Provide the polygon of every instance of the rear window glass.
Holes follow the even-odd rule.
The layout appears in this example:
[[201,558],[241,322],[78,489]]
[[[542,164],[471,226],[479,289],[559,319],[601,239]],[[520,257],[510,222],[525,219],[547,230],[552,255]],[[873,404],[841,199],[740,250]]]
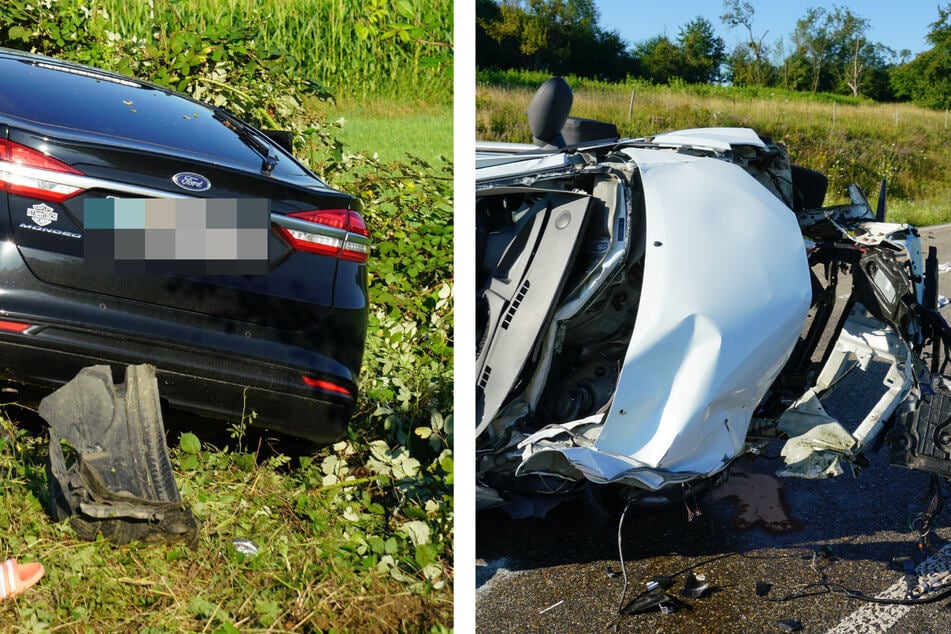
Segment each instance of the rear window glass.
[[[128,139],[219,159],[223,162],[260,168],[262,157],[241,140],[237,134],[219,121],[213,109],[200,103],[141,84],[131,79],[120,79],[85,68],[61,67],[54,63],[28,62],[0,57],[0,111],[19,119],[57,127]],[[281,158],[272,173],[276,176],[312,176],[282,151],[277,148],[270,150]]]

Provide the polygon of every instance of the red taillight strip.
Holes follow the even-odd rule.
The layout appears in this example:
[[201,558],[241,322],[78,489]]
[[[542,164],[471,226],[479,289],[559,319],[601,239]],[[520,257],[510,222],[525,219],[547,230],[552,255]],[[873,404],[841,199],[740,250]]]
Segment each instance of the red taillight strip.
[[277,218],[280,230],[295,249],[356,262],[367,262],[370,250],[369,233],[363,219],[357,211],[345,209],[327,209],[298,212]]
[[6,321],[0,320],[0,331],[4,331],[21,333],[25,331],[32,326],[31,324],[19,322],[11,321]]
[[348,389],[344,387],[328,381],[316,379],[306,375],[302,375],[303,382],[308,386],[320,389],[327,391],[344,395],[353,399],[353,393]]
[[66,174],[83,177],[83,173],[60,161],[32,148],[0,138],[0,192],[6,192],[55,203],[59,203],[83,190],[79,187],[57,181],[57,175]]

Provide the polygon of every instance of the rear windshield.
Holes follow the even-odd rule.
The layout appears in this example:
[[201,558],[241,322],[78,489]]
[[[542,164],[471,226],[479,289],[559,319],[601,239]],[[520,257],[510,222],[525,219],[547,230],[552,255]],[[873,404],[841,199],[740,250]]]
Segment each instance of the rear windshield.
[[[229,164],[247,166],[254,170],[260,169],[262,157],[244,142],[235,131],[225,126],[210,106],[128,79],[122,79],[84,67],[60,66],[53,61],[31,60],[27,61],[0,56],[0,111],[20,120],[160,146],[168,151],[200,155]],[[283,151],[275,147],[269,151],[281,158],[271,174],[285,177],[314,176]]]

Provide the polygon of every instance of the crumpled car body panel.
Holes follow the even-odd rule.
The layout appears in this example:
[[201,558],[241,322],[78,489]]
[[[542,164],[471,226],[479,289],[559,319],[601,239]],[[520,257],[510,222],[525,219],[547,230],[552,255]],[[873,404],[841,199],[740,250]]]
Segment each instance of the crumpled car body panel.
[[[805,321],[811,295],[808,267],[796,216],[738,166],[721,161],[680,156],[674,162],[652,150],[627,151],[640,168],[646,207],[646,246],[642,299],[613,400],[594,446],[543,449],[519,466],[519,473],[541,470],[603,482],[633,479],[651,490],[676,480],[714,474],[742,451],[753,411],[789,356]],[[564,460],[542,454],[547,451],[560,453]]]
[[[645,271],[641,306],[612,404],[594,449],[610,455],[625,456],[631,468],[646,467],[663,471],[711,474],[742,450],[752,412],[792,351],[807,315],[811,294],[807,263],[796,219],[785,206],[737,166],[717,160],[700,160],[642,168],[647,214]],[[599,474],[608,482],[624,477],[623,470]]]
[[[522,494],[546,497],[570,491],[575,483],[619,483],[641,492],[647,501],[656,491],[668,495],[676,485],[717,478],[738,457],[767,435],[789,434],[786,476],[827,477],[841,471],[839,463],[858,460],[896,413],[913,411],[931,377],[919,355],[927,344],[951,346],[951,331],[934,309],[937,272],[925,270],[915,227],[883,222],[884,206],[874,213],[858,187],[849,187],[850,204],[822,208],[827,181],[821,174],[791,164],[785,149],[746,129],[709,127],[635,139],[608,139],[545,153],[529,145],[477,144],[477,308],[484,317],[477,355],[477,461],[479,498],[485,506],[506,504]],[[515,259],[505,234],[537,208],[557,209],[556,198],[544,192],[557,191],[588,198],[584,226],[570,241],[571,247],[542,256],[536,274],[548,278],[548,289],[530,332],[515,330],[493,340],[491,329],[511,306],[491,296],[502,275],[496,263]],[[866,369],[871,361],[889,364],[881,398],[869,401],[865,418],[849,430],[821,412],[821,402],[853,368]],[[487,362],[497,345],[511,352],[522,350],[504,364]],[[806,422],[794,435],[779,422],[795,418]],[[847,296],[837,289],[839,272],[851,278]],[[838,435],[834,448],[822,443],[832,430]],[[839,296],[847,297],[845,309],[833,316]],[[526,294],[517,310],[532,303]]]

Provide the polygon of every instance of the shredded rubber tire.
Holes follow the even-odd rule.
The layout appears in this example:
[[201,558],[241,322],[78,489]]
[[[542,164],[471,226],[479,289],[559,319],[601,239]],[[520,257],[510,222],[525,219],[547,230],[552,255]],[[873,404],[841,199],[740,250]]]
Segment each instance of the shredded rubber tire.
[[[198,521],[182,503],[169,459],[154,367],[147,365],[127,366],[124,384],[114,385],[109,366],[99,365],[82,369],[74,379],[40,401],[39,414],[50,424],[50,488],[53,516],[58,521],[67,519],[80,538],[93,541],[100,534],[118,545],[134,540],[152,542],[197,541]],[[77,454],[69,465],[63,450],[63,441]]]

